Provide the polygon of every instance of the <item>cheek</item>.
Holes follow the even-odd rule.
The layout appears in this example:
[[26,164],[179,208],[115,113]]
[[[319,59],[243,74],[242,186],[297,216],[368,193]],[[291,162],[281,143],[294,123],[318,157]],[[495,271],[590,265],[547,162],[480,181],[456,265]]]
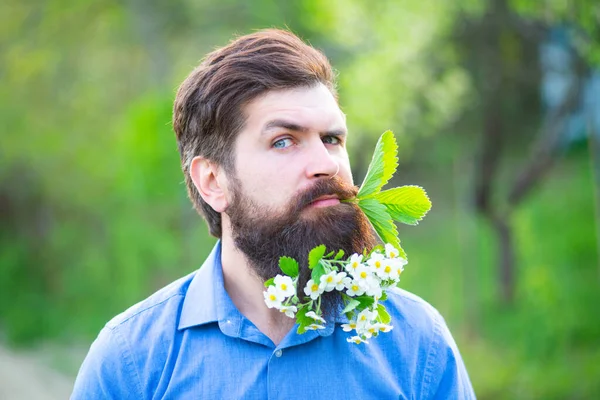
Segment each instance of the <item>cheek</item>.
[[291,179],[288,179],[289,173],[283,168],[271,168],[259,170],[248,169],[240,176],[245,194],[257,204],[268,206],[276,208],[287,204],[288,198],[291,188]]
[[340,161],[340,170],[338,174],[339,174],[340,178],[341,178],[346,181],[353,185],[354,185],[353,178],[349,162],[347,158],[344,160]]

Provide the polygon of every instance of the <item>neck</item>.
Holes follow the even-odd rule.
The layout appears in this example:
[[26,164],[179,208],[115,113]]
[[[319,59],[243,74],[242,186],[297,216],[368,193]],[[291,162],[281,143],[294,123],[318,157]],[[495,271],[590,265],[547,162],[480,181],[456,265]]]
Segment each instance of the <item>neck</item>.
[[243,253],[237,249],[230,233],[224,231],[221,246],[221,257],[225,289],[236,307],[244,316],[254,323],[257,328],[273,341],[275,345],[279,344],[295,324],[295,320],[286,316],[277,310],[268,308],[265,303],[263,293],[265,289],[264,284],[252,271],[252,267]]

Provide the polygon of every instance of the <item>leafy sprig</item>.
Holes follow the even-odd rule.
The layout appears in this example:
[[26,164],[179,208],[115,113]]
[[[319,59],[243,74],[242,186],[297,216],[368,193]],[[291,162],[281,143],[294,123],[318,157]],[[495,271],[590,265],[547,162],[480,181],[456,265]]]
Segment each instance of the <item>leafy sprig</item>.
[[379,139],[366,175],[355,199],[347,200],[357,203],[369,220],[378,235],[384,243],[390,243],[399,250],[402,257],[407,258],[398,238],[398,233],[394,221],[415,226],[431,208],[431,203],[424,189],[418,186],[403,186],[387,190],[381,192],[382,187],[386,185],[396,171],[398,164],[396,139],[391,131],[386,131]]

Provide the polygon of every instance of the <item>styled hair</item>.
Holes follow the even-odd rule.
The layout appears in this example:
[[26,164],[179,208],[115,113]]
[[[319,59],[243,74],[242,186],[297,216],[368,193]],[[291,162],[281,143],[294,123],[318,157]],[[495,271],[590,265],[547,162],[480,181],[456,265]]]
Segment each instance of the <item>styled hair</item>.
[[320,83],[326,86],[337,99],[334,74],[327,58],[319,51],[307,44],[290,32],[276,29],[269,29],[236,38],[226,46],[209,53],[184,81],[179,88],[174,102],[173,121],[182,167],[189,196],[195,208],[207,221],[211,235],[221,237],[221,215],[203,200],[193,183],[190,174],[190,164],[194,157],[201,156],[223,167],[226,173],[231,174],[235,172],[234,142],[245,123],[244,106],[267,91],[316,86]]

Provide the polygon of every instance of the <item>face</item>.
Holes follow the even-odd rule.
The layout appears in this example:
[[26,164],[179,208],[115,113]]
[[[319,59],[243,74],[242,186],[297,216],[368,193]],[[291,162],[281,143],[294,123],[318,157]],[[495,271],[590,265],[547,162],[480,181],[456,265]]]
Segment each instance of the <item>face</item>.
[[[377,242],[365,216],[355,204],[340,202],[356,195],[357,189],[352,182],[345,145],[345,126],[343,117],[333,98],[323,86],[268,94],[252,103],[246,110],[250,121],[236,145],[235,173],[228,177],[229,205],[225,211],[231,234],[237,248],[245,254],[257,276],[264,281],[280,273],[278,266],[279,256],[287,255],[300,262],[299,296],[302,296],[302,289],[310,277],[307,261],[309,250],[322,243],[331,251],[343,250],[348,254],[371,249]],[[334,292],[323,295],[322,310],[327,314],[335,312],[339,304],[339,297]]]
[[[238,180],[243,183],[244,194],[256,204],[277,213],[283,211],[295,196],[313,186],[315,182],[335,176],[340,178],[345,184],[353,184],[346,147],[347,131],[345,118],[332,94],[323,84],[312,87],[270,92],[252,101],[244,109],[247,120],[235,143],[235,170]],[[340,203],[335,199],[324,196],[311,206],[316,208],[330,206]]]

